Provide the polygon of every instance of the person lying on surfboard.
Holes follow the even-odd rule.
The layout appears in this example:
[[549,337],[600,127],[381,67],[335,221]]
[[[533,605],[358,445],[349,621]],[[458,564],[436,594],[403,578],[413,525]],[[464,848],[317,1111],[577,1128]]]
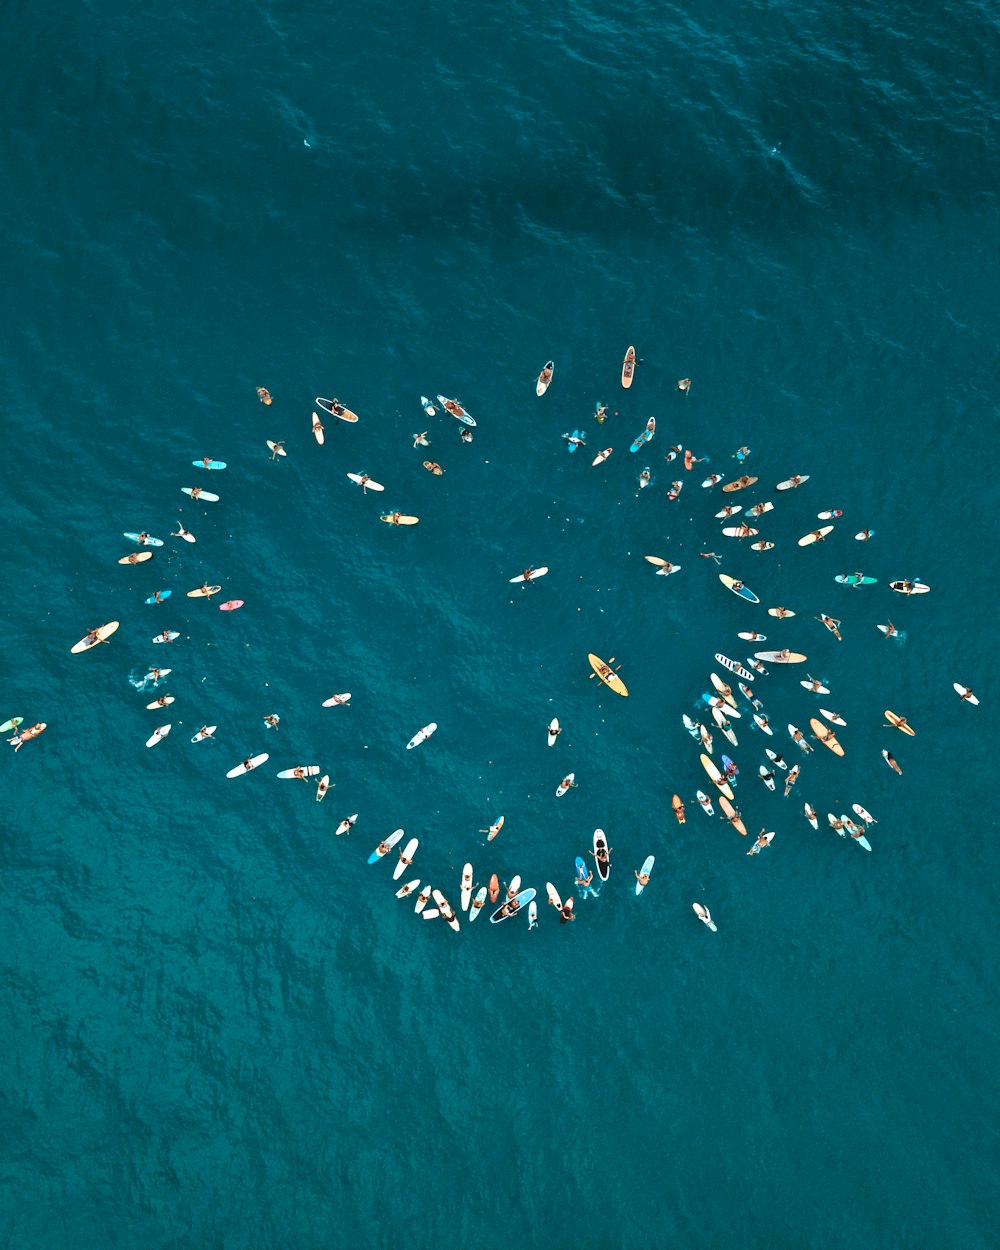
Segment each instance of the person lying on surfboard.
[[427,436],[428,430],[414,435],[413,437],[414,441],[413,444],[414,448],[421,446],[430,446]]
[[638,883],[643,887],[649,884],[650,878],[650,873],[641,873],[634,869],[634,874]]
[[463,425],[459,432],[459,437],[462,442],[467,444],[473,442],[473,435],[471,430]]
[[275,714],[269,714],[264,716],[263,720],[267,728],[278,729],[280,718]]
[[596,407],[595,418],[598,423],[604,423],[608,414],[608,405],[598,403]]
[[526,583],[532,580],[535,571],[534,566],[530,566],[523,571],[522,576]]
[[584,870],[578,867],[575,884],[581,892],[581,897],[586,898],[589,894],[595,897],[599,897],[599,891],[592,884],[594,877],[593,872],[588,869],[585,877],[582,875]]
[[822,614],[821,614],[815,619],[821,623],[841,642],[842,638],[838,628],[842,622],[838,619]]
[[272,447],[272,452],[271,459],[275,460],[282,451],[284,444],[283,440],[281,441],[274,441]]
[[272,398],[267,388],[261,387],[257,387],[256,392],[262,403],[269,406],[272,402]]

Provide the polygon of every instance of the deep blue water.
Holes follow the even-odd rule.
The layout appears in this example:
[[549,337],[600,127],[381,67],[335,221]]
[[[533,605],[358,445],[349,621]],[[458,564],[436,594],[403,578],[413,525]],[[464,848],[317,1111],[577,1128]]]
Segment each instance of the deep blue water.
[[[3,707],[49,730],[2,760],[0,1002],[3,1012],[3,1247],[479,1247],[507,1238],[527,1247],[994,1247],[997,822],[988,801],[994,710],[992,574],[998,367],[996,9],[982,3],[840,5],[326,5],[10,8],[3,133],[5,507]],[[681,721],[706,689],[716,650],[745,659],[739,629],[802,652],[832,693],[816,700],[780,665],[755,682],[787,761],[799,756],[783,728],[832,707],[844,716],[842,761],[817,746],[787,801],[755,780],[766,740],[738,721],[738,794],[748,828],[777,834],[763,854],[697,807],[706,779]],[[396,826],[421,839],[413,872],[458,902],[461,866],[571,893],[574,860],[601,825],[614,847],[612,880],[566,927],[544,906],[540,926],[422,923],[367,853]],[[759,554],[718,533],[723,496],[698,485],[708,471],[736,477],[742,444],[759,483],[735,502],[776,501],[759,527],[776,549]],[[801,816],[806,799],[824,816],[860,801],[877,816],[871,855]],[[362,417],[314,444],[309,417],[315,395],[337,394]],[[459,395],[479,422],[469,447],[451,417],[423,415],[419,395]],[[587,651],[621,660],[627,702],[587,681]],[[129,679],[168,663],[169,713],[150,712]],[[323,802],[276,770],[316,762],[337,783]],[[118,567],[137,528],[168,540],[145,567]],[[707,549],[762,597],[755,610],[724,591]],[[232,615],[182,593],[207,580],[247,605]],[[825,545],[796,547],[824,507],[845,512]],[[69,656],[86,628],[121,620],[110,646]],[[226,781],[226,769],[263,749],[272,759],[253,776]],[[673,443],[710,458],[689,473],[663,457]],[[642,358],[629,393],[617,381],[628,343]],[[886,585],[919,576],[933,592],[904,600]],[[910,718],[915,739],[881,727],[886,706]],[[654,853],[653,881],[638,900],[631,871]],[[880,580],[854,592],[832,578],[857,568]],[[345,474],[364,470],[387,487],[366,498]],[[627,447],[652,414],[657,439],[636,456]],[[535,586],[508,584],[528,563],[552,569]],[[656,578],[645,553],[682,564],[676,577]],[[214,488],[220,503],[191,505],[181,486]],[[560,435],[584,427],[588,449],[569,457]],[[393,508],[421,517],[410,530],[378,523]],[[812,619],[822,611],[843,620],[841,644]],[[403,744],[431,719],[439,732],[412,753]],[[556,377],[540,400],[533,379],[549,358]],[[152,751],[143,742],[169,715],[173,733]],[[972,685],[983,706],[962,706],[951,682]],[[691,902],[711,907],[719,933],[697,924]],[[890,617],[908,636],[900,645],[874,629]],[[216,475],[190,467],[203,454],[229,463]],[[798,492],[773,492],[792,472],[811,475]],[[179,520],[198,536],[194,547],[167,537]],[[265,439],[285,439],[289,458],[272,464]],[[218,724],[217,742],[189,743],[202,723]],[[565,732],[550,752],[543,733],[555,714]],[[352,691],[349,708],[320,707],[336,691]],[[476,831],[505,814],[495,843]],[[579,789],[553,795],[570,768]]]

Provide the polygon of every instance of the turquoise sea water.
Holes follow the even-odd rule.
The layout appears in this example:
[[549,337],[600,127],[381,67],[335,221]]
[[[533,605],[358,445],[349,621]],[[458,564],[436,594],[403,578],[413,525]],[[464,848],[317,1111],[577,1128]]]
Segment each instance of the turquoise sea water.
[[[362,5],[11,8],[0,210],[6,231],[4,363],[5,637],[1,711],[50,728],[2,763],[3,1247],[492,1246],[990,1247],[996,1245],[995,987],[996,823],[988,796],[996,697],[990,520],[997,506],[996,11],[986,4],[903,5],[388,5]],[[787,801],[755,780],[765,739],[738,722],[739,798],[749,831],[775,830],[761,856],[694,800],[707,781],[681,722],[706,689],[716,650],[744,660],[739,629],[801,651],[832,694],[815,700],[779,665],[755,683],[789,762],[798,756],[782,727],[832,707],[845,717],[843,761],[817,747]],[[544,905],[539,926],[423,923],[366,855],[396,826],[422,840],[413,871],[457,902],[462,864],[570,894],[574,861],[601,825],[614,848],[611,882],[564,927]],[[760,483],[735,501],[776,500],[759,528],[777,547],[760,555],[719,534],[723,495],[698,487],[707,471],[736,477],[741,444]],[[871,855],[801,817],[806,798],[825,816],[861,801],[877,818]],[[356,427],[329,420],[322,449],[308,433],[313,396],[337,394],[362,416]],[[418,398],[458,395],[480,423],[467,447],[450,417],[424,418]],[[169,713],[151,713],[129,679],[168,663]],[[587,651],[621,660],[627,702],[587,681]],[[316,762],[336,783],[323,804],[276,770]],[[168,540],[145,567],[118,567],[136,528]],[[762,597],[754,610],[723,590],[710,549]],[[182,593],[208,580],[247,605],[231,615]],[[796,547],[824,507],[845,512],[825,545]],[[70,657],[87,627],[120,619],[112,645]],[[711,458],[689,474],[663,458],[673,442]],[[907,601],[886,588],[897,577],[923,577],[933,593]],[[272,757],[255,775],[227,782],[226,769],[263,749]],[[643,360],[629,393],[617,381],[629,342]],[[886,706],[909,716],[915,739],[881,728]],[[344,475],[365,470],[387,488],[366,498]],[[637,900],[632,869],[656,854],[652,883]],[[857,568],[880,580],[854,592],[832,578]],[[657,439],[636,456],[627,447],[652,414]],[[535,586],[508,584],[528,563],[552,569]],[[219,504],[191,505],[181,486],[214,488]],[[645,553],[683,565],[676,577],[656,578]],[[410,530],[378,523],[393,508],[421,517]],[[841,644],[811,618],[822,611],[843,619]],[[580,426],[589,447],[569,457],[560,435]],[[439,732],[412,753],[403,744],[431,719]],[[533,379],[551,357],[556,378],[540,400]],[[874,629],[890,617],[909,636],[900,646]],[[960,705],[951,682],[971,684],[983,706]],[[506,827],[489,847],[476,831],[503,814]],[[152,751],[143,742],[169,715],[173,733]],[[719,933],[697,924],[691,902],[711,907]],[[203,454],[228,461],[222,474],[190,467]],[[288,459],[270,463],[265,439],[286,439]],[[811,475],[798,492],[772,491],[790,473]],[[543,734],[553,714],[566,730],[550,752]],[[189,743],[202,723],[218,723],[217,742]],[[579,788],[556,800],[555,785],[573,768]],[[356,811],[353,835],[334,839],[336,821]],[[181,520],[198,544],[167,538]]]

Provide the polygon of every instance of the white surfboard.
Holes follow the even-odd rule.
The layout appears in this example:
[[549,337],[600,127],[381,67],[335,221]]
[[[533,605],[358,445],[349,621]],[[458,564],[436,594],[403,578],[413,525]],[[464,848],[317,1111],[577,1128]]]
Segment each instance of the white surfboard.
[[365,491],[369,489],[377,492],[381,492],[385,489],[383,485],[371,479],[359,474],[353,473],[348,473],[347,476],[355,483],[362,486]]
[[773,776],[764,764],[759,765],[759,775],[761,779],[770,791],[775,791],[775,782]]
[[971,689],[958,683],[953,683],[953,688],[955,692],[961,696],[963,702],[967,702],[975,706],[979,706],[979,701],[978,697],[971,693]]
[[416,733],[409,741],[406,745],[406,749],[409,750],[424,742],[435,732],[438,727],[436,723],[431,722]]
[[180,636],[179,631],[164,631],[164,634],[154,637],[151,641],[155,644],[161,644],[174,641]]
[[343,693],[341,694],[336,694],[322,703],[322,707],[329,707],[341,705],[348,703],[352,697],[351,693]]
[[717,927],[712,918],[708,908],[698,903],[693,903],[692,906],[695,913],[702,922],[713,932],[717,932]]
[[330,787],[330,780],[329,775],[323,775],[320,779],[317,785],[316,801],[319,802],[323,800]]
[[414,837],[409,840],[404,848],[400,853],[400,857],[393,873],[393,879],[398,880],[403,874],[406,868],[410,866],[416,851],[419,845],[419,840]]
[[556,796],[561,797],[566,794],[573,784],[575,780],[575,773],[571,772],[561,781],[556,791]]
[[146,705],[148,710],[155,710],[160,707],[170,706],[175,700],[174,696],[165,696],[160,699],[156,700]]
[[218,726],[206,726],[198,731],[191,739],[192,744],[211,738]]
[[296,768],[291,768],[279,771],[277,775],[278,779],[305,779],[318,776],[320,772],[319,766],[298,766],[304,775],[304,777],[296,778]]
[[421,890],[414,907],[415,912],[419,913],[423,911],[431,896],[432,888],[430,884],[426,884]]
[[526,577],[524,574],[519,575],[508,580],[512,584],[517,584],[532,581],[547,574],[549,569],[546,565],[541,567],[532,569],[530,575]]
[[196,501],[219,502],[220,496],[211,492],[198,488],[181,488],[183,492]]
[[552,747],[561,731],[558,719],[553,717],[548,727],[548,746]]
[[436,888],[432,890],[432,896],[437,904],[441,915],[455,932],[460,930],[460,923],[448,901],[440,890]]
[[420,884],[420,879],[413,879],[405,884],[396,891],[396,897],[400,899],[409,896]]
[[171,724],[167,724],[157,728],[146,742],[146,747],[150,748],[154,746],[164,739],[169,733],[171,729]]
[[421,405],[423,409],[428,415],[432,416],[436,415],[437,410],[435,406],[428,397],[422,395],[420,398]]
[[467,862],[463,868],[461,884],[461,891],[460,906],[462,911],[468,911],[472,899],[473,881],[473,868],[471,863]]
[[795,488],[809,480],[809,475],[796,475],[777,484],[776,489],[782,491]]
[[561,911],[563,904],[559,894],[551,882],[546,882],[546,890],[549,903]]
[[338,836],[349,832],[358,819],[358,814],[356,813],[347,817],[340,821],[335,831],[335,835]]

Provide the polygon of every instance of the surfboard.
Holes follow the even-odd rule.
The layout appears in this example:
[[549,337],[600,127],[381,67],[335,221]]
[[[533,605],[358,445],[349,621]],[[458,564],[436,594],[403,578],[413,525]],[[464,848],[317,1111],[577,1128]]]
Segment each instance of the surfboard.
[[153,701],[146,705],[147,710],[155,710],[158,708],[171,705],[176,699],[172,696],[163,696],[158,699]]
[[150,748],[154,746],[164,739],[169,733],[172,727],[170,723],[157,728],[146,742],[146,747]]
[[700,729],[698,723],[694,721],[691,717],[686,714],[682,714],[682,720],[685,728],[695,741],[699,741],[700,737]]
[[349,832],[358,819],[358,814],[355,813],[340,821],[335,831],[335,837]]
[[534,580],[547,574],[550,569],[546,566],[542,566],[531,571],[530,577],[526,577],[522,574],[508,580],[512,584],[516,584],[534,581]]
[[468,911],[472,899],[473,883],[473,867],[470,862],[466,862],[463,868],[461,883],[461,889],[460,906],[462,911]]
[[218,726],[213,725],[211,726],[206,726],[199,730],[191,739],[192,744],[211,738]]
[[317,412],[313,411],[311,415],[311,430],[317,443],[322,446],[325,442],[325,429]]
[[423,409],[428,415],[432,416],[436,415],[437,410],[428,397],[422,395],[420,398],[420,402]]
[[149,551],[135,552],[116,561],[121,565],[130,565],[145,562],[153,558],[153,552]]
[[713,717],[720,726],[729,718],[741,719],[742,715],[734,705],[727,703],[724,709],[716,706],[712,708]]
[[547,739],[549,748],[553,746],[560,732],[559,722],[557,718],[553,718],[549,724],[547,732]]
[[410,864],[419,845],[419,840],[416,838],[411,838],[407,843],[404,849],[400,852],[400,856],[393,873],[393,879],[398,880],[406,869]]
[[9,719],[0,726],[0,733],[8,732],[11,730],[16,730],[19,725],[23,723],[23,717],[18,716]]
[[561,911],[563,905],[561,897],[551,882],[546,882],[546,890],[548,903]]
[[726,493],[733,493],[747,488],[757,482],[758,478],[754,476],[743,475],[739,478],[727,483],[722,486],[722,491]]
[[537,901],[533,900],[529,902],[528,911],[529,931],[537,927],[538,921],[538,916]]
[[359,419],[355,413],[348,409],[337,401],[327,399],[320,397],[316,397],[315,400],[316,405],[328,414],[349,423],[357,423]]
[[679,796],[675,793],[672,797],[671,802],[671,806],[678,823],[682,825],[686,823],[686,819],[685,808],[683,803]]
[[739,688],[745,698],[755,707],[759,707],[760,705],[758,700],[756,700],[753,690],[743,682],[739,682]]
[[575,859],[575,866],[577,878],[575,884],[582,886],[582,884],[587,878],[589,874],[589,870],[582,857],[578,856]]
[[[593,847],[595,854],[596,867],[599,878],[603,881],[607,881],[610,874],[610,851],[604,831],[599,828],[594,830],[593,841]],[[596,853],[603,849],[607,856],[606,860],[596,859]]]
[[884,713],[887,722],[909,736],[914,737],[916,732],[905,722],[905,718],[898,715],[890,710],[886,709]]
[[770,845],[774,837],[774,832],[770,832],[763,835],[763,841],[756,841],[749,851],[747,852],[748,856],[757,855],[761,849]]
[[418,914],[424,910],[428,901],[430,900],[432,888],[430,884],[426,884],[421,890],[416,900],[414,910]]
[[500,884],[496,873],[493,873],[490,878],[488,890],[489,896],[491,902],[496,902],[499,897],[500,891]]
[[330,780],[329,775],[323,775],[320,779],[317,785],[316,801],[319,802],[323,800],[330,787]]
[[866,826],[872,824],[878,823],[874,817],[863,807],[856,803],[852,805],[852,811],[864,821]]
[[245,601],[236,599],[224,602],[219,605],[219,610],[224,611],[234,611],[244,606]]
[[164,631],[164,633],[155,637],[151,640],[153,644],[161,644],[171,642],[175,640],[180,636],[179,631]]
[[560,783],[556,790],[556,797],[561,797],[566,794],[571,787],[575,779],[575,773],[567,773],[565,778]]
[[592,462],[592,467],[595,467],[605,461],[612,454],[613,448],[608,447],[597,454]]
[[159,672],[159,677],[155,677],[154,673],[152,670],[142,678],[142,683],[151,680],[154,682],[154,686],[158,685],[159,681],[163,679],[172,672],[172,668],[163,668],[158,670]]
[[750,516],[757,518],[774,509],[774,504],[770,501],[756,504],[749,507],[744,510],[744,515]]
[[618,675],[612,670],[610,666],[593,653],[588,653],[588,660],[594,673],[600,681],[622,697],[628,697],[628,689]]
[[295,768],[291,768],[279,771],[276,776],[280,779],[305,779],[318,776],[320,772],[319,766],[298,766],[306,776],[297,778]]
[[186,596],[191,598],[200,597],[204,597],[209,598],[213,595],[221,591],[221,585],[211,586],[199,588],[186,593]]
[[95,631],[97,637],[88,642],[88,636],[82,639],[70,648],[71,654],[78,654],[90,649],[106,641],[120,628],[120,622],[112,621],[100,627]]
[[807,658],[804,654],[790,651],[786,653],[782,651],[763,651],[754,654],[758,660],[766,660],[770,662],[791,664],[805,662]]
[[196,501],[217,502],[221,499],[218,495],[204,490],[200,488],[181,488],[183,492]]
[[751,545],[751,549],[758,552],[761,552],[773,549],[775,545],[773,542],[761,540],[752,544]]
[[796,613],[792,610],[780,606],[775,608],[767,608],[768,615],[779,619],[789,619],[795,617]]
[[655,417],[650,417],[645,428],[636,438],[632,443],[630,447],[630,452],[634,453],[639,451],[645,444],[650,442],[654,436],[656,424]]
[[227,466],[226,462],[207,458],[192,461],[192,466],[210,470],[224,470]]
[[862,831],[856,833],[852,831],[850,835],[850,839],[869,852],[873,851],[871,845],[867,838]]
[[770,791],[775,791],[775,782],[773,776],[765,765],[761,764],[759,767],[759,775],[761,779]]
[[145,604],[152,605],[163,602],[172,595],[172,590],[168,589],[156,592],[144,600]]
[[712,759],[705,754],[701,754],[699,758],[702,765],[709,778],[724,797],[730,800],[734,798],[734,793],[721,772]]
[[814,829],[818,830],[818,817],[814,809],[806,802],[804,805],[804,811],[807,821],[811,824]]
[[834,580],[839,584],[845,585],[853,587],[859,586],[876,584],[879,579],[872,577],[855,573],[843,575],[836,575]]
[[719,578],[722,583],[735,594],[751,603],[758,604],[760,601],[758,597],[744,585],[736,579],[726,574],[718,574]]
[[787,729],[789,734],[792,739],[804,754],[808,754],[812,752],[813,748],[804,738],[797,738],[796,735],[802,732],[795,726],[788,722]]
[[737,633],[737,637],[746,641],[758,641],[762,642],[767,640],[767,636],[755,631],[746,631]]
[[144,539],[140,532],[124,532],[123,536],[134,542],[151,547],[162,547],[164,544],[162,540],[147,535]]
[[701,483],[702,488],[711,489],[722,480],[722,475],[716,474],[712,474]]
[[865,542],[869,541],[871,537],[875,534],[876,530],[862,530],[854,535],[855,540]]
[[496,822],[492,824],[485,830],[479,830],[487,833],[487,841],[492,841],[497,836],[504,826],[505,820],[505,816],[501,815]]
[[755,681],[755,675],[744,668],[735,661],[720,653],[715,653],[715,660],[738,676],[746,680],[751,681]]
[[[491,923],[496,924],[515,916],[535,898],[536,892],[535,888],[529,887],[515,895],[513,899],[505,901],[490,917]],[[517,904],[512,908],[509,904]]]
[[697,916],[713,933],[717,931],[717,927],[714,922],[708,909],[699,903],[693,903],[692,908]]
[[355,483],[362,486],[365,491],[370,489],[376,492],[381,492],[385,489],[383,485],[369,478],[365,481],[365,475],[354,473],[348,473],[347,476]]
[[[645,858],[639,873],[640,877],[648,877],[652,870],[655,860],[654,855],[650,855]],[[635,892],[636,896],[641,895],[646,884],[637,878],[635,886]]]
[[264,387],[257,387],[256,392],[261,402],[269,407],[273,401],[268,389]]
[[562,436],[567,439],[567,449],[570,454],[575,453],[578,445],[585,445],[585,436],[583,431],[579,429],[574,429],[571,435]]
[[708,816],[714,816],[714,807],[706,794],[698,789],[696,796],[700,805]]
[[348,691],[344,693],[336,694],[322,703],[322,707],[328,707],[344,705],[350,701],[352,696]]
[[750,526],[735,526],[722,528],[722,535],[737,538],[755,537],[759,532],[759,530]]
[[726,797],[723,794],[719,799],[720,807],[725,814],[727,821],[734,828],[743,836],[747,836],[747,831],[745,825],[736,810]]
[[437,723],[431,722],[416,733],[409,741],[406,745],[406,749],[409,750],[424,742],[438,729]]
[[844,750],[832,730],[817,718],[810,718],[809,723],[816,737],[838,757],[844,757]]
[[801,680],[800,685],[811,692],[822,695],[830,694],[830,689],[820,683],[818,687],[814,687],[812,680]]
[[418,517],[397,513],[380,515],[380,520],[386,523],[398,526],[411,526],[419,523]]
[[970,688],[964,686],[959,683],[953,683],[953,688],[957,694],[961,696],[963,702],[967,702],[975,706],[979,705],[979,698],[973,694]]
[[458,420],[471,427],[476,427],[476,422],[456,400],[449,399],[439,394],[437,398],[442,407]]
[[731,688],[727,683],[723,682],[717,674],[713,672],[710,675],[710,680],[717,691],[723,699],[732,709],[736,710],[736,705]]
[[826,536],[833,531],[834,526],[828,525],[814,530],[800,538],[797,545],[804,547],[825,539]]
[[483,886],[478,889],[470,905],[468,917],[470,924],[476,919],[484,907],[487,897],[487,887]]
[[545,364],[536,381],[536,395],[540,397],[545,393],[551,382],[554,369],[554,362],[550,360]]
[[920,594],[929,593],[930,589],[928,585],[919,582],[909,583],[908,589],[906,580],[897,580],[889,583],[890,588],[898,593],[907,594]]
[[627,349],[623,362],[621,374],[621,383],[623,388],[628,389],[631,387],[634,377],[636,358],[635,347],[630,345]]
[[763,732],[769,736],[773,736],[773,731],[768,722],[766,717],[754,712],[753,719],[758,728]]
[[396,897],[400,899],[407,897],[420,885],[420,878],[409,881],[396,891]]
[[373,864],[383,857],[401,840],[404,835],[404,829],[397,829],[385,839],[381,841],[368,858],[368,863]]
[[830,711],[821,707],[819,710],[821,715],[831,723],[842,727],[846,727],[846,722],[839,714]]
[[795,475],[777,484],[776,489],[782,491],[796,488],[805,482],[809,480],[809,475]]
[[268,448],[270,449],[275,456],[286,457],[287,453],[285,449],[273,440],[266,440]]

